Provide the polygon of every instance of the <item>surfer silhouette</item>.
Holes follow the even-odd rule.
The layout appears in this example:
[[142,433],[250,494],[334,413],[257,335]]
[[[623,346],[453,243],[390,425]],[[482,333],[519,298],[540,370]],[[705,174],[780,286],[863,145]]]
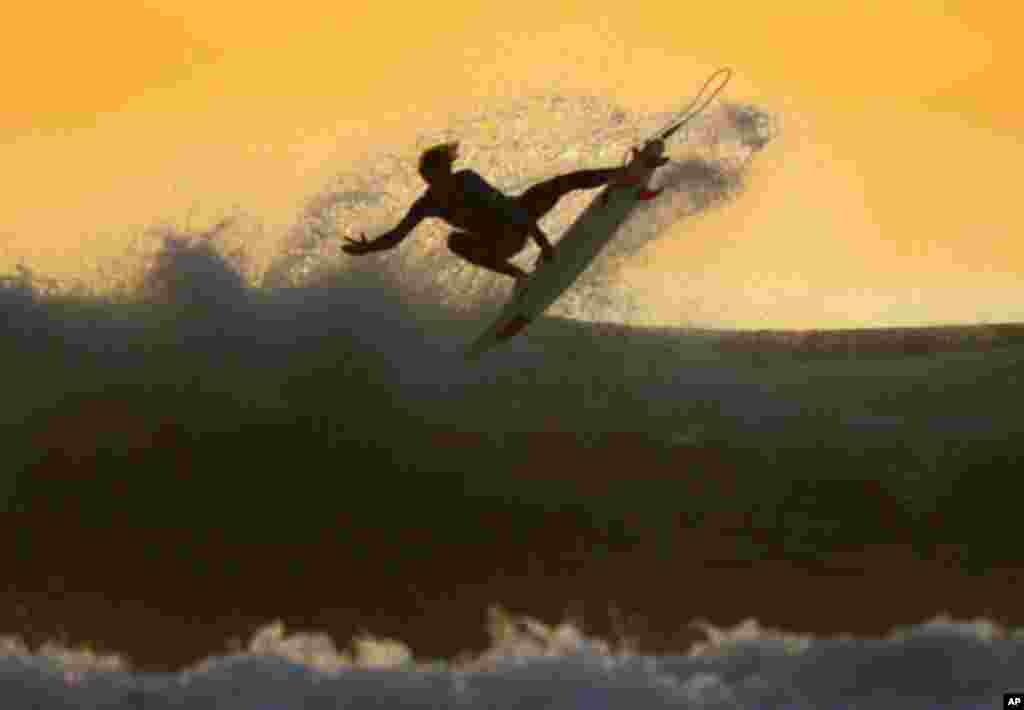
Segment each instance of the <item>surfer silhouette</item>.
[[[529,274],[509,260],[523,249],[531,236],[537,244],[545,261],[553,261],[555,249],[537,223],[565,195],[571,191],[596,188],[614,181],[631,182],[638,162],[651,168],[663,165],[669,159],[661,156],[635,153],[631,165],[609,168],[587,169],[556,176],[532,186],[518,196],[506,196],[473,170],[452,171],[452,166],[458,156],[458,141],[435,146],[423,152],[419,162],[419,172],[429,187],[414,203],[396,227],[371,241],[361,234],[359,239],[347,239],[343,249],[347,254],[358,255],[395,248],[426,217],[440,218],[458,230],[448,234],[447,245],[453,253],[472,264],[514,278],[518,289]],[[643,189],[640,199],[651,199],[658,191]]]

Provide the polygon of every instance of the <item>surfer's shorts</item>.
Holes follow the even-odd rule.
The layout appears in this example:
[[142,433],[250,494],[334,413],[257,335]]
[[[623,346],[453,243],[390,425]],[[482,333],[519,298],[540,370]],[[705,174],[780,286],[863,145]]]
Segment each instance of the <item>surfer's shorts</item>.
[[447,242],[450,249],[455,252],[469,257],[473,260],[491,263],[507,261],[524,249],[530,236],[517,229],[506,229],[483,235],[460,231],[452,232],[449,236]]

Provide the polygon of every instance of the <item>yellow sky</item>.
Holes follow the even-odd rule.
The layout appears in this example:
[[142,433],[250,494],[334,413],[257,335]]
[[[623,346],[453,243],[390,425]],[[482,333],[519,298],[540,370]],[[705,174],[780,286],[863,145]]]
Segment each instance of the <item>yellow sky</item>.
[[[195,204],[215,215],[237,204],[274,224],[286,222],[298,203],[359,152],[411,142],[417,129],[496,94],[561,85],[602,93],[639,108],[671,109],[715,67],[729,64],[738,72],[729,90],[731,98],[752,99],[786,114],[785,136],[764,154],[748,199],[656,247],[657,266],[644,267],[652,285],[676,273],[701,274],[714,296],[729,301],[730,323],[756,317],[737,300],[756,301],[781,324],[849,324],[875,320],[991,314],[1024,317],[1024,307],[1006,302],[1004,285],[1024,275],[1024,255],[1012,185],[1023,152],[1014,68],[1024,64],[1014,32],[1022,14],[1008,3],[865,0],[859,3],[637,3],[524,0],[504,8],[469,0],[414,4],[295,0],[289,3],[99,0],[86,5],[17,4],[7,11],[0,50],[6,71],[5,110],[0,116],[0,158],[8,175],[0,213],[0,259],[23,258],[52,273],[72,271],[118,253],[129,227],[182,216]],[[888,298],[910,279],[934,291],[913,314]],[[963,289],[973,289],[978,302],[965,305]]]

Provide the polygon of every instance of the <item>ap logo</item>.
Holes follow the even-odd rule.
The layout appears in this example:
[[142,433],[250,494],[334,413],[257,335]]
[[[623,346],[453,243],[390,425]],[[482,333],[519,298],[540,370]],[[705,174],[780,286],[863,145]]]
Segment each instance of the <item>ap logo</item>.
[[1004,708],[1012,708],[1016,710],[1024,710],[1024,693],[1008,693],[1004,695]]

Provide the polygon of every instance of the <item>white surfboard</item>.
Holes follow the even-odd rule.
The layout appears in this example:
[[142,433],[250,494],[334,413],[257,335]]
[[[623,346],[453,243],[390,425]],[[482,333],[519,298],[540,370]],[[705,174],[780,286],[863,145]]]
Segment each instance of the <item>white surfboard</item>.
[[[611,184],[605,187],[570,227],[557,243],[555,259],[549,263],[540,262],[522,289],[514,295],[495,320],[465,351],[466,358],[473,360],[521,332],[556,301],[588,267],[639,204],[653,171],[638,164],[632,172],[629,184]],[[726,85],[731,77],[731,69],[719,69],[708,79],[681,118],[648,140],[638,152],[648,158],[660,157],[664,154],[665,141],[708,105]],[[693,109],[715,77],[724,74],[722,82],[697,108]]]

